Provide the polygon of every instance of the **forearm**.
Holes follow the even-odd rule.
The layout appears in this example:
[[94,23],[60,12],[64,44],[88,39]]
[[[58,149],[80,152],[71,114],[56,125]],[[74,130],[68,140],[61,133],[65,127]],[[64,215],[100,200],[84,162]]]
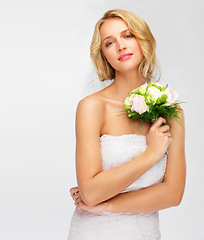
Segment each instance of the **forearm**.
[[172,134],[174,135],[174,139],[169,147],[169,151],[168,155],[167,160],[166,172],[162,183],[134,192],[120,194],[104,202],[106,207],[105,211],[114,212],[126,212],[135,213],[150,212],[160,210],[174,206],[179,205],[182,199],[185,187],[186,175],[185,151],[184,136],[184,117],[182,114],[180,117],[183,127],[181,127],[177,121],[172,121]]
[[105,206],[104,212],[118,212],[137,213],[152,212],[179,205],[183,195],[183,193],[178,191],[175,189],[171,188],[169,184],[165,182],[163,182],[163,183],[152,186],[138,191],[120,194],[104,202],[104,206]]
[[105,171],[103,171],[98,174],[92,179],[86,185],[84,193],[81,193],[83,201],[88,205],[93,206],[98,204],[115,196],[121,192],[125,189],[135,181],[150,168],[156,163],[155,159],[152,156],[147,150],[134,159],[119,167]]

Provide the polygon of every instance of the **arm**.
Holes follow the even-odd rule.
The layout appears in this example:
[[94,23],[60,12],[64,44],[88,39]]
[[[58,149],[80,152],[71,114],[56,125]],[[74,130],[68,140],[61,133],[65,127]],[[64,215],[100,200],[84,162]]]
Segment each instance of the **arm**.
[[[151,129],[151,143],[148,143],[148,149],[139,156],[133,159],[127,163],[119,167],[102,172],[101,165],[100,138],[100,133],[104,124],[105,106],[101,99],[98,97],[91,96],[84,99],[78,105],[76,117],[76,167],[78,188],[82,199],[84,203],[90,206],[94,206],[102,202],[115,196],[125,189],[137,179],[146,171],[162,158],[165,153],[170,141],[167,125],[160,127],[161,123],[165,123],[165,119],[158,120]],[[161,146],[159,151],[155,152],[155,150],[160,148],[154,146]],[[164,134],[160,134],[162,130]]]
[[163,209],[170,207],[179,205],[182,199],[184,191],[185,186],[186,172],[185,155],[184,144],[184,118],[183,113],[180,116],[183,127],[183,129],[176,121],[172,121],[172,128],[173,140],[171,144],[170,143],[168,158],[166,172],[163,182],[160,184],[143,189],[135,192],[125,193],[120,194],[107,201],[102,204],[104,212],[130,212],[134,213],[149,212],[155,211]]

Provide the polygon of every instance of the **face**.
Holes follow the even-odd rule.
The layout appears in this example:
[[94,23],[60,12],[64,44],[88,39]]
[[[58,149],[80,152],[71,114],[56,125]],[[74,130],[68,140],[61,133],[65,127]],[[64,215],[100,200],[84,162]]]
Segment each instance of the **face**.
[[117,71],[121,72],[128,71],[134,69],[138,67],[143,58],[143,54],[139,45],[134,35],[132,35],[126,24],[122,19],[118,18],[110,18],[105,21],[102,25],[100,29],[101,41],[101,45],[103,53],[110,65]]

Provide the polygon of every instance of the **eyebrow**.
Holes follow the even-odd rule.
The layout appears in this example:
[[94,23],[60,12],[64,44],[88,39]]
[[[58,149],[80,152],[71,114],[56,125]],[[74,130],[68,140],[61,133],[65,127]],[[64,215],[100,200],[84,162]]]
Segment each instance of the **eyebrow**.
[[[127,29],[123,31],[120,33],[122,34],[126,32],[131,30]],[[107,36],[107,37],[103,39],[103,43],[106,39],[113,37],[111,36]]]

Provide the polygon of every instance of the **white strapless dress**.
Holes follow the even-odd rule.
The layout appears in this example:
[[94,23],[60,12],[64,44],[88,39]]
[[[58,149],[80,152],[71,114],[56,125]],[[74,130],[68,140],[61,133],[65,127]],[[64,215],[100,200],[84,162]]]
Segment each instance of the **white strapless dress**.
[[[68,240],[157,240],[161,239],[159,227],[159,212],[141,213],[138,214],[134,213],[118,213],[106,212],[98,214],[80,211],[75,208],[71,221],[68,238]],[[129,135],[113,136],[104,134],[100,139],[102,160],[102,171],[104,171],[121,166],[140,154],[145,151],[147,146],[146,141],[146,137],[142,135],[130,134]],[[121,193],[139,190],[162,182],[165,173],[166,165],[166,156],[165,156],[138,179],[129,186],[123,191]]]

